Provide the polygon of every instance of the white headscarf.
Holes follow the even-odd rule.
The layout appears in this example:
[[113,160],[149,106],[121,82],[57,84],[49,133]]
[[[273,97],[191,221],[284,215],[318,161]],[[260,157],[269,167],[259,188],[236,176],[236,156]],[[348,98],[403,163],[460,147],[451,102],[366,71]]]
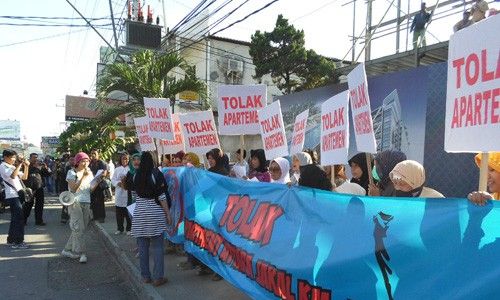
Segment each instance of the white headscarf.
[[279,165],[281,172],[281,177],[277,180],[275,180],[271,179],[271,182],[281,184],[286,184],[290,182],[290,177],[289,173],[290,169],[290,165],[288,160],[284,158],[280,157],[277,158],[273,160],[273,161],[277,163]]

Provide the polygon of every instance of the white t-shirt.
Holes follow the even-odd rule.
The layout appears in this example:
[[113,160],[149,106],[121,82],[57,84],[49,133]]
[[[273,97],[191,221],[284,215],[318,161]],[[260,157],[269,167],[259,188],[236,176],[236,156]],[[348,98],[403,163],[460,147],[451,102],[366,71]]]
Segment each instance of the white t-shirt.
[[115,169],[113,176],[111,180],[112,183],[115,188],[115,205],[118,207],[126,207],[127,205],[128,199],[128,195],[127,190],[124,189],[118,186],[118,183],[120,183],[122,179],[126,176],[129,170],[129,169],[128,165],[127,167],[120,166]]
[[[17,191],[21,190],[22,188],[21,182],[19,177],[14,179],[10,177],[16,168],[15,166],[5,163],[7,162],[2,162],[0,166],[0,174],[3,180],[5,181],[4,184],[5,190],[6,199],[14,198],[18,197],[18,195]],[[19,171],[17,175],[23,177],[23,172]],[[16,188],[14,189],[9,185],[11,185]],[[6,184],[5,182],[7,182],[10,184]]]
[[[94,178],[90,169],[88,170],[89,174],[82,182],[78,190],[74,193],[75,197],[75,201],[77,201],[81,203],[90,203],[91,201],[90,197],[91,189],[91,182]],[[68,181],[72,180],[73,181],[77,181],[77,175],[74,169],[70,169],[67,173],[66,180]],[[78,178],[78,180],[84,175],[80,174]]]

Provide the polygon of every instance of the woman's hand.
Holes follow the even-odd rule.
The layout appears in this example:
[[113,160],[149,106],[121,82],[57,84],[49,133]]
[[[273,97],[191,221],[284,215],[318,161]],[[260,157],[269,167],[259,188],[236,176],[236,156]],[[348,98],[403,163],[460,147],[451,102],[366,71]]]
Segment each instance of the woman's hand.
[[172,225],[172,219],[170,215],[170,212],[168,210],[166,211],[165,212],[167,225]]
[[89,176],[90,173],[87,168],[86,168],[83,173],[83,177],[85,177]]
[[482,206],[486,205],[487,201],[493,199],[492,195],[486,192],[474,191],[476,192],[473,192],[468,195],[468,199],[472,202],[477,205]]
[[368,195],[371,196],[380,196],[381,194],[380,190],[376,184],[372,183],[368,185]]

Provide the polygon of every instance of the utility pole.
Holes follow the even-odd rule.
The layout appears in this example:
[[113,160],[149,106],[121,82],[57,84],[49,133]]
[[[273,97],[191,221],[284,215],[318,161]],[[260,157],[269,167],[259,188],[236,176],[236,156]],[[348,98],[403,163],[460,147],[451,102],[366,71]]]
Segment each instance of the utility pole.
[[372,1],[374,0],[367,0],[367,11],[366,24],[365,43],[366,41],[365,50],[365,61],[369,61],[370,60],[371,50],[371,34],[372,14]]
[[117,53],[118,51],[118,42],[117,38],[115,22],[114,17],[112,4],[111,0],[109,0],[109,4],[111,17],[112,22],[113,32],[115,43],[115,47]]
[[401,19],[400,21],[401,15],[401,0],[398,0],[397,3],[397,14],[396,33],[396,53],[399,53],[400,47],[400,31]]
[[356,38],[355,28],[356,16],[356,0],[353,0],[353,30],[352,37],[353,41],[352,48],[352,62],[356,61],[355,60],[355,46],[357,41]]

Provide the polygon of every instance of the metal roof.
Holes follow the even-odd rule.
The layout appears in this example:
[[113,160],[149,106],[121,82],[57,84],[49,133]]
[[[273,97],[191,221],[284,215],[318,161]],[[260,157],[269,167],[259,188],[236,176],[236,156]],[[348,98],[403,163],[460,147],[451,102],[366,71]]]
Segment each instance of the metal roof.
[[[447,61],[448,57],[448,41],[447,41],[423,47],[418,49],[418,53],[413,50],[402,52],[364,62],[367,76],[374,76],[382,74],[394,72],[402,70],[414,68],[418,66],[425,66]],[[339,75],[347,75],[358,64],[343,67],[336,70]]]

